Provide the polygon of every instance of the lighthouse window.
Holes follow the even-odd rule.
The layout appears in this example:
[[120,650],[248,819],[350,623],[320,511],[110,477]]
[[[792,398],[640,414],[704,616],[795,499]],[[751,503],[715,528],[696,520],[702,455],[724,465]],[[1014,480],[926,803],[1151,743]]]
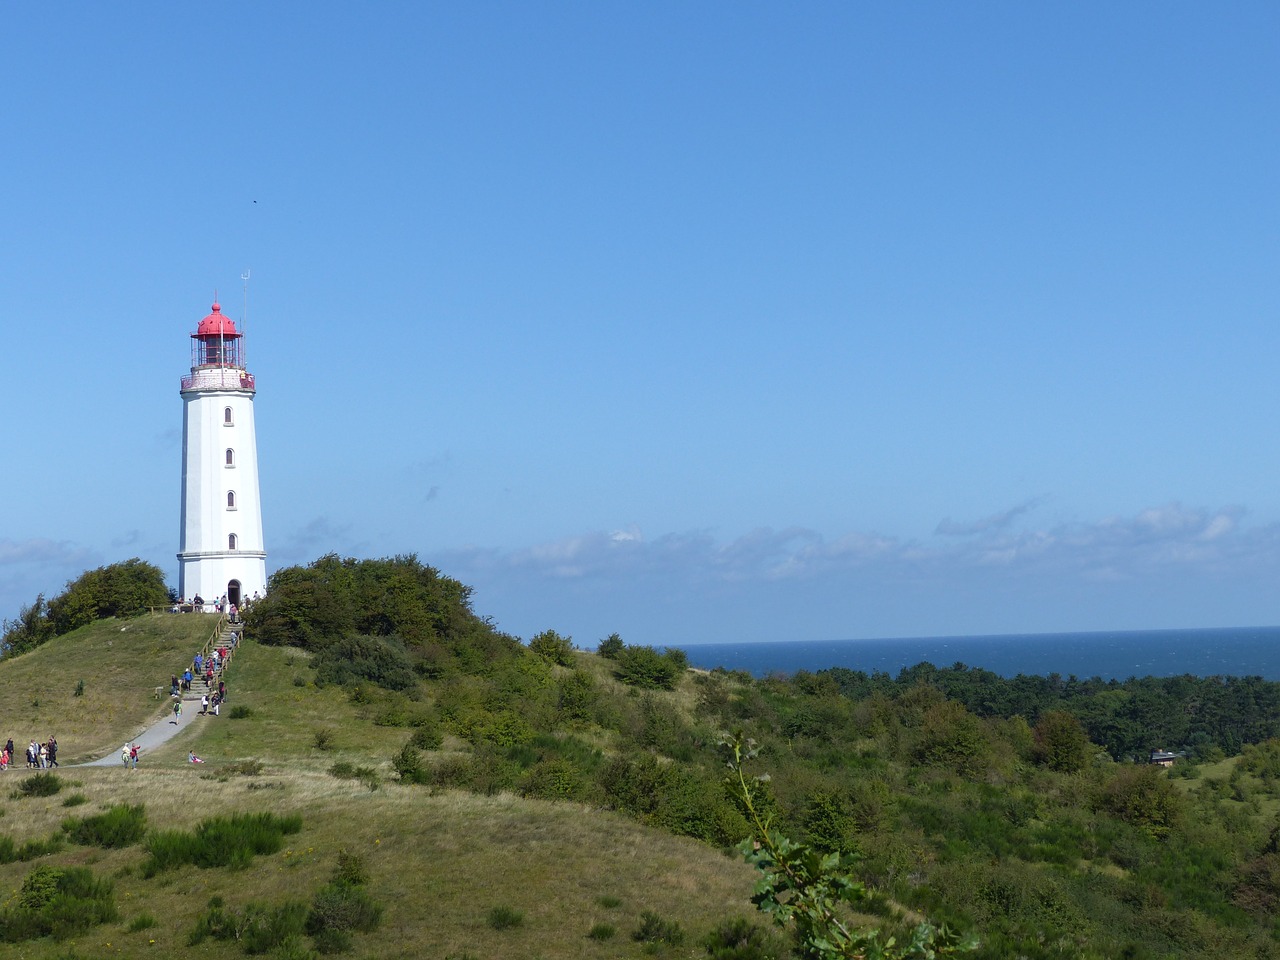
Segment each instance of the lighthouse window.
[[224,425],[233,425],[233,409],[229,406],[224,409]]
[[234,450],[231,448],[227,448],[225,455],[225,465],[228,467],[234,467],[235,461]]
[[237,535],[233,533],[229,535],[228,540],[228,546],[229,550],[237,550]]
[[227,491],[227,510],[236,510],[235,491]]

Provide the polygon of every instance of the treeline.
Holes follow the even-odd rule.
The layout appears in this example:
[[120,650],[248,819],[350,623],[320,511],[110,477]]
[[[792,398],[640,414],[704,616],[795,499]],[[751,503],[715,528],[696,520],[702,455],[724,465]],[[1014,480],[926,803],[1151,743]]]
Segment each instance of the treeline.
[[1066,711],[1078,719],[1091,741],[1106,748],[1115,759],[1145,758],[1153,748],[1185,753],[1190,759],[1209,760],[1239,754],[1245,744],[1255,744],[1280,735],[1280,684],[1257,677],[1149,677],[1115,680],[1064,678],[1058,675],[1005,678],[986,670],[958,663],[944,669],[926,662],[903,670],[893,679],[886,673],[868,674],[843,668],[820,671],[820,675],[831,678],[845,695],[860,700],[878,692],[891,695],[921,684],[934,687],[978,716],[1001,718],[1021,716],[1034,724],[1045,711]]
[[134,558],[91,570],[68,582],[62,593],[47,601],[41,593],[34,602],[21,608],[17,618],[4,620],[0,647],[5,655],[16,655],[99,619],[134,616],[152,606],[161,606],[169,602],[169,592],[160,569],[153,564]]

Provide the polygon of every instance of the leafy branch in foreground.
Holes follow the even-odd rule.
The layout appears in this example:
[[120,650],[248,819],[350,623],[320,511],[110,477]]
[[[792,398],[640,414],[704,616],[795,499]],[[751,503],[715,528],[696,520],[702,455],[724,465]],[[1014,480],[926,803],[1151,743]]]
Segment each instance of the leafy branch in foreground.
[[794,931],[800,955],[808,960],[930,960],[976,949],[978,942],[972,934],[960,935],[943,926],[938,929],[925,922],[915,926],[909,943],[900,946],[892,935],[882,941],[880,930],[854,927],[842,907],[870,900],[873,894],[850,873],[854,859],[846,854],[820,852],[805,844],[795,842],[772,828],[770,817],[760,813],[753,784],[769,779],[766,775],[748,778],[745,765],[759,754],[755,742],[736,733],[719,741],[729,754],[730,784],[742,803],[754,833],[739,846],[744,858],[761,873],[751,901],[778,925]]

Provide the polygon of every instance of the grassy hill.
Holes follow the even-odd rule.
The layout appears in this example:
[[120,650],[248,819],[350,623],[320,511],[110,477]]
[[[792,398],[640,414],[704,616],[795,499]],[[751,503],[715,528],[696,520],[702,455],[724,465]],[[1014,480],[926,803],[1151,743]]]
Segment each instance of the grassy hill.
[[168,705],[154,696],[157,685],[167,693],[170,676],[181,671],[214,631],[218,618],[212,615],[167,615],[147,615],[126,620],[105,619],[53,639],[26,654],[0,660],[0,737],[13,739],[19,755],[31,738],[43,741],[53,734],[59,740],[61,761],[69,763],[104,755],[135,735]]
[[[302,827],[277,854],[256,857],[243,869],[185,867],[144,877],[145,850],[137,844],[114,850],[66,843],[50,854],[0,865],[0,883],[10,905],[20,899],[23,882],[37,866],[86,866],[113,883],[119,918],[69,938],[0,945],[0,958],[128,957],[179,953],[192,957],[245,956],[242,944],[211,939],[190,947],[187,939],[214,896],[233,906],[308,901],[326,883],[343,851],[361,856],[370,878],[365,888],[386,909],[379,928],[356,936],[349,956],[386,958],[641,957],[646,946],[630,939],[645,910],[680,924],[695,939],[717,918],[748,913],[753,871],[703,844],[581,805],[398,784],[389,761],[405,740],[406,730],[374,724],[346,689],[314,684],[306,652],[245,643],[235,660],[229,683],[237,716],[194,717],[174,740],[151,755],[134,772],[119,768],[70,768],[56,773],[65,785],[53,797],[21,796],[19,787],[33,776],[20,768],[1,778],[0,834],[20,845],[57,836],[65,818],[96,815],[118,805],[143,805],[148,829],[189,831],[206,818],[244,812],[301,815]],[[27,728],[52,731],[79,753],[114,749],[156,710],[150,676],[166,681],[203,639],[200,617],[144,617],[85,628],[0,665],[0,716],[21,715],[19,743]],[[341,764],[372,768],[377,782],[332,776],[328,769]],[[143,679],[113,672],[123,662],[151,675]],[[521,919],[502,930],[489,914]],[[189,748],[207,760],[202,766],[186,762]],[[80,676],[87,678],[83,696],[72,695]],[[94,689],[100,684],[114,691],[99,698]],[[688,945],[672,956],[701,953]]]

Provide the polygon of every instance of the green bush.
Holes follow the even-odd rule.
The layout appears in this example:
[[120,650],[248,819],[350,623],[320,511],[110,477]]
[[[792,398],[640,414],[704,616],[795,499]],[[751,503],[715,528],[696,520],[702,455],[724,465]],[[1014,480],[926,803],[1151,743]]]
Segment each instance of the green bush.
[[500,931],[514,928],[522,925],[524,918],[523,912],[504,906],[498,906],[491,909],[486,916],[486,922],[492,929]]
[[434,721],[423,718],[421,722],[417,723],[409,742],[411,746],[423,750],[433,750],[439,748],[443,742],[443,737],[438,727]]
[[188,938],[188,945],[196,946],[208,938],[237,942],[247,954],[262,954],[279,948],[299,936],[305,928],[308,911],[305,904],[293,901],[274,906],[252,902],[239,909],[226,907],[221,897],[214,897]]
[[255,855],[267,855],[277,852],[283,845],[284,836],[300,832],[302,817],[295,815],[280,817],[270,813],[238,814],[205,820],[192,832],[172,830],[152,833],[147,842],[149,857],[143,867],[143,876],[149,878],[164,870],[190,864],[203,868],[231,866],[237,868],[246,867]]
[[570,723],[591,721],[594,708],[599,699],[599,692],[592,677],[583,671],[575,670],[560,682],[557,708],[562,719]]
[[317,750],[324,751],[331,751],[334,747],[334,742],[335,732],[329,728],[318,728],[313,733],[313,745]]
[[64,782],[55,774],[51,772],[42,772],[28,776],[10,796],[14,799],[26,797],[46,797],[55,795],[64,787]]
[[575,798],[582,792],[584,785],[582,774],[572,762],[563,758],[555,757],[539,761],[527,770],[520,783],[519,792],[524,796],[550,800],[566,800]]
[[553,630],[547,630],[533,637],[529,642],[529,648],[531,652],[555,664],[566,666],[571,666],[574,662],[572,639],[568,637],[563,637]]
[[128,924],[127,929],[130,932],[138,932],[155,927],[157,923],[156,919],[150,913],[144,913],[137,916]]
[[414,784],[425,783],[429,780],[429,772],[423,765],[420,754],[413,746],[411,742],[407,742],[401,750],[392,760],[392,766],[401,782]]
[[111,880],[95,877],[89,868],[40,866],[24,880],[16,901],[12,900],[0,914],[0,940],[7,942],[20,942],[48,936],[61,940],[83,932],[93,926],[115,921],[118,917]]
[[230,719],[246,719],[253,715],[253,710],[248,705],[237,705],[230,708],[228,715]]
[[607,659],[617,659],[618,655],[622,653],[626,646],[619,634],[615,632],[599,642],[597,649],[597,654]]
[[87,802],[87,798],[84,794],[78,793],[67,796],[62,802],[62,806],[69,808],[81,805]]
[[383,908],[373,900],[360,885],[336,880],[321,888],[313,898],[306,922],[306,931],[314,936],[329,931],[346,933],[357,932],[369,932],[377,928],[382,918]]
[[739,917],[719,922],[702,942],[708,956],[715,960],[779,960],[788,954],[786,947],[777,941],[768,930],[743,918]]
[[590,930],[587,935],[589,939],[602,942],[612,939],[616,934],[616,927],[610,924],[601,922],[594,925]]
[[28,840],[17,851],[17,859],[21,861],[26,862],[61,851],[64,845],[61,835],[53,835],[43,840]]
[[146,832],[146,816],[144,806],[140,805],[116,805],[99,815],[78,820],[70,819],[63,822],[62,829],[74,843],[97,846],[110,849],[125,847],[141,841]]
[[402,640],[393,636],[366,636],[351,634],[339,639],[327,641],[318,649],[316,663],[317,682],[344,685],[361,681],[368,681],[389,690],[402,691],[415,688],[418,681]]
[[663,943],[673,946],[678,946],[683,943],[685,934],[677,921],[663,919],[660,915],[653,911],[645,910],[641,916],[641,924],[632,934],[632,939],[638,942],[651,943]]
[[648,689],[673,689],[687,662],[687,658],[681,650],[679,658],[669,653],[660,653],[651,646],[626,646],[615,658],[618,665],[616,677],[626,684]]

